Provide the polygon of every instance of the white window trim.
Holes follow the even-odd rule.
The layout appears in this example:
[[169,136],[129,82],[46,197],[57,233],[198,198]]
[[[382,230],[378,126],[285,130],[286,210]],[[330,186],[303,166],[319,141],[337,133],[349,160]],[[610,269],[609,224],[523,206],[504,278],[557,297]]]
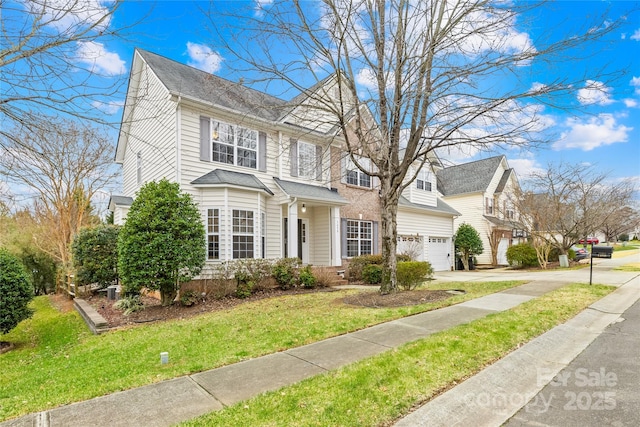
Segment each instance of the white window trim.
[[[298,141],[297,143],[298,177],[310,179],[315,179],[317,170],[316,145],[302,141]],[[309,150],[310,154],[309,159],[304,159],[303,154],[303,150]],[[304,169],[308,166],[308,170]]]
[[432,188],[431,173],[427,170],[421,169],[416,176],[416,184],[415,189],[427,192],[432,192]]
[[[372,188],[372,179],[371,175],[367,174],[358,168],[355,163],[350,156],[347,156],[345,160],[345,174],[344,179],[346,184],[360,187],[365,188]],[[370,167],[370,159],[357,156],[356,159],[359,164],[365,168]],[[356,179],[357,183],[349,182],[349,178],[348,175],[351,171],[356,173]],[[368,185],[361,185],[362,180],[365,176],[368,177]]]
[[[259,132],[255,130],[237,125],[232,124],[212,118],[210,118],[210,158],[213,162],[249,168],[258,170],[259,154]],[[224,146],[233,148],[233,162],[231,163],[218,160],[214,160],[213,152],[215,144],[219,144]],[[231,129],[233,137],[233,142],[223,141],[219,140],[218,137],[214,138],[214,129],[216,124],[227,126]],[[239,151],[244,150],[255,152],[254,166],[240,164],[239,159]],[[252,134],[255,148],[247,147],[240,144],[240,134],[245,132],[246,131]]]
[[[350,258],[356,256],[366,255],[373,254],[375,249],[373,246],[374,242],[373,234],[374,232],[373,221],[360,220],[356,220],[348,219],[346,223],[347,228],[345,231],[347,234],[346,238],[347,244],[345,250],[347,251],[346,256]],[[358,238],[349,237],[349,226],[356,222],[358,229]],[[357,255],[349,254],[349,241],[353,242],[357,242]],[[362,233],[362,224],[366,224],[364,223],[369,224],[369,231],[370,235],[369,238],[363,238]],[[370,242],[370,249],[369,253],[363,253],[361,243],[365,241]]]

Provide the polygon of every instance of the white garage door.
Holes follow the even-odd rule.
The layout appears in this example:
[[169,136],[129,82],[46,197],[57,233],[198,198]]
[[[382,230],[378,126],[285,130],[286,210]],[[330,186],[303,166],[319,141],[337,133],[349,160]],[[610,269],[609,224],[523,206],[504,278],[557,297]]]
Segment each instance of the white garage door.
[[435,271],[446,271],[450,270],[451,249],[450,240],[445,237],[429,237],[427,249],[427,261],[429,261]]

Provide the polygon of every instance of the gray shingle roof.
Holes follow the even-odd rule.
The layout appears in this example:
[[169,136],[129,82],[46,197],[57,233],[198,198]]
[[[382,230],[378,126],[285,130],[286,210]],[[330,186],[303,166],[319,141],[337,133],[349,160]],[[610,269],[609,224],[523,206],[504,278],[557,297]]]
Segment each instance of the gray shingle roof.
[[513,171],[513,169],[508,169],[506,170],[505,170],[501,179],[495,191],[497,193],[502,193]]
[[342,205],[350,203],[344,198],[334,189],[289,181],[282,180],[274,177],[274,180],[279,187],[290,197],[294,197],[302,199],[314,200],[337,205]]
[[230,81],[145,50],[135,49],[137,51],[167,88],[171,92],[210,103],[268,120],[277,120],[287,106],[287,102],[267,94]]
[[131,197],[116,195],[111,195],[109,203],[110,207],[113,202],[114,205],[123,206],[131,206],[133,202],[133,198]]
[[487,189],[498,167],[505,157],[502,155],[481,160],[449,167],[440,170],[436,173],[438,184],[438,189],[443,195],[448,196],[467,193],[482,192]]
[[220,169],[214,169],[214,170],[202,176],[191,182],[192,185],[208,186],[206,185],[221,186],[230,185],[252,189],[263,190],[273,196],[273,192],[262,182],[258,178],[251,174],[237,172]]
[[399,200],[399,206],[404,206],[414,208],[436,213],[447,214],[453,216],[460,216],[461,214],[443,201],[438,198],[437,201],[437,206],[429,206],[415,203],[411,202],[402,195]]

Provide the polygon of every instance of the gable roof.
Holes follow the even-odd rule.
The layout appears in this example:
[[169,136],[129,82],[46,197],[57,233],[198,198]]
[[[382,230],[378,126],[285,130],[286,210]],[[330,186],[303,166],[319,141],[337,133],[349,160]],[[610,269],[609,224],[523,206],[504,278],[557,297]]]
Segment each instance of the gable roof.
[[505,155],[498,156],[458,165],[445,168],[436,172],[438,190],[445,196],[486,191],[500,164],[505,159]]
[[272,121],[277,120],[281,115],[285,106],[289,105],[286,101],[214,75],[148,51],[136,48],[136,51],[149,66],[167,89],[174,94],[217,105],[245,114]]
[[402,195],[399,200],[399,206],[413,208],[435,213],[444,214],[451,216],[461,216],[461,214],[443,201],[439,198],[437,198],[437,206],[429,206],[421,204],[411,202]]
[[268,194],[273,195],[273,192],[255,176],[251,174],[237,172],[220,169],[215,169],[210,172],[202,176],[191,182],[192,185],[199,186],[225,186],[229,185],[247,188],[250,189],[263,190]]
[[274,177],[274,180],[277,184],[287,196],[302,199],[320,201],[326,203],[331,203],[337,205],[342,205],[350,203],[344,198],[334,189],[284,180]]

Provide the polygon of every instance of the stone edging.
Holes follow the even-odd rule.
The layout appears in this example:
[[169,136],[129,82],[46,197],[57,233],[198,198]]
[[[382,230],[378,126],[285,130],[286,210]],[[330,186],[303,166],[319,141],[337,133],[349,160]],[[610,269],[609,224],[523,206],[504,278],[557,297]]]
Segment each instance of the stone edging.
[[106,320],[88,303],[84,300],[79,298],[74,298],[74,307],[80,314],[84,320],[87,324],[90,330],[95,334],[99,334],[107,331],[110,329]]

